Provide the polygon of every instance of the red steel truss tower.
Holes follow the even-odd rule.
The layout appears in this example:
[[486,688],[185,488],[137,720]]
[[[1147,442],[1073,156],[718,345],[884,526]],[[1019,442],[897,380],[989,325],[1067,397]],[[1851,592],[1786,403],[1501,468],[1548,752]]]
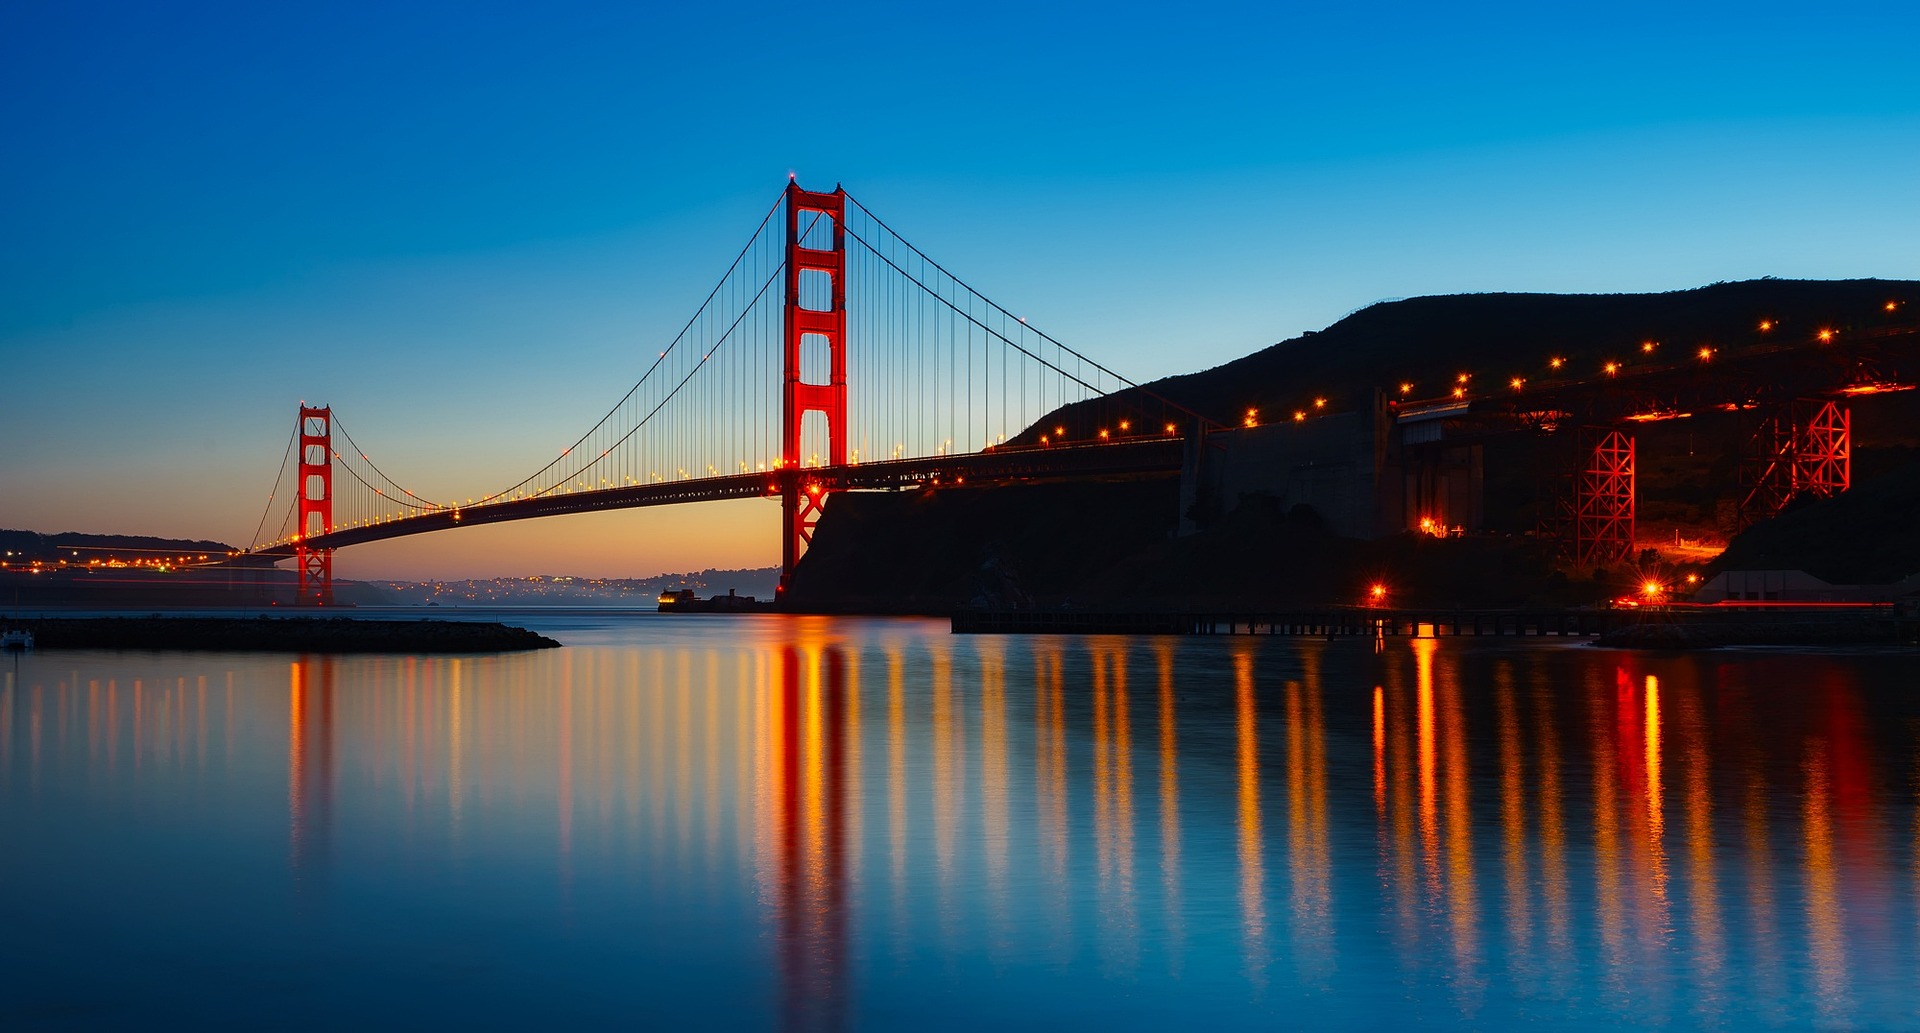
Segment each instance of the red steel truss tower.
[[[802,189],[791,180],[786,194],[787,234],[782,456],[783,556],[780,589],[784,593],[800,556],[810,542],[830,487],[804,473],[810,457],[816,465],[843,466],[847,461],[847,391],[844,190],[816,194]],[[827,423],[828,452],[823,460],[802,455],[802,430],[807,413],[819,412]],[[829,359],[829,381],[811,384],[803,378],[802,355],[808,345],[825,348]],[[813,307],[803,305],[803,281],[826,277],[825,307],[821,309],[821,283],[808,282],[807,299]],[[817,242],[830,225],[830,249],[803,247],[803,241]]]
[[1773,515],[1799,494],[1829,497],[1848,490],[1851,479],[1850,408],[1835,401],[1803,398],[1778,406],[1761,423],[1753,437],[1741,471],[1743,484],[1749,489],[1741,502],[1739,518],[1741,528]]
[[1635,440],[1630,434],[1609,427],[1583,427],[1578,434],[1580,466],[1574,476],[1572,536],[1573,560],[1582,565],[1620,561],[1632,555],[1635,539]]
[[332,548],[308,548],[308,538],[332,532],[333,512],[331,426],[331,407],[308,407],[303,404],[300,409],[296,539],[295,556],[298,573],[296,605],[332,605]]

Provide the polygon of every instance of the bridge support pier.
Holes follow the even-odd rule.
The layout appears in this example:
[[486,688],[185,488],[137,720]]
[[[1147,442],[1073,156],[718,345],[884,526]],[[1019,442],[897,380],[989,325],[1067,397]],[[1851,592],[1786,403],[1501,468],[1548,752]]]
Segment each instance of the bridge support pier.
[[[799,559],[809,545],[831,487],[803,476],[805,466],[844,466],[847,462],[847,408],[845,194],[839,187],[830,193],[809,192],[790,181],[786,194],[787,254],[785,275],[782,474],[783,552],[779,592],[784,597]],[[803,429],[807,413],[819,413],[826,423],[827,455],[803,454]],[[826,349],[828,380],[824,383],[807,381],[802,358],[809,347]],[[831,236],[828,248],[807,245],[820,243],[823,236]]]
[[297,570],[296,605],[326,606],[333,603],[332,548],[311,549],[305,544],[308,538],[331,532],[333,514],[331,426],[331,408],[301,406],[298,431],[299,449],[295,559]]

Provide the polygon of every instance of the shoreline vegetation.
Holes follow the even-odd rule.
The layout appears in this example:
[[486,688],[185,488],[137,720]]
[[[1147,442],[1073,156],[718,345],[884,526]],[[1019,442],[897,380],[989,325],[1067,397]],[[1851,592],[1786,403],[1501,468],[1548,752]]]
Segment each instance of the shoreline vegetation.
[[31,632],[36,650],[98,649],[175,651],[337,653],[416,653],[439,654],[500,652],[555,648],[561,643],[531,631],[499,623],[423,619],[411,620],[372,620],[343,617],[155,617],[77,617],[6,619],[6,628]]

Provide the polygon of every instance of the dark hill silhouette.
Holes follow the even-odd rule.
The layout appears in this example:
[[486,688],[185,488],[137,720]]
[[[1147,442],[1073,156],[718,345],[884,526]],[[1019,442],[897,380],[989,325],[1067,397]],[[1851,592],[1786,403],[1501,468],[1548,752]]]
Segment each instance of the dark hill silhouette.
[[[1511,605],[1521,602],[1585,602],[1617,592],[1632,576],[1628,567],[1565,578],[1532,538],[1538,462],[1524,438],[1489,445],[1486,523],[1511,537],[1439,542],[1408,536],[1370,544],[1335,538],[1307,514],[1273,512],[1271,500],[1251,499],[1197,538],[1173,539],[1173,486],[1089,485],[983,494],[945,490],[879,500],[845,497],[828,506],[816,543],[796,573],[792,602],[802,608],[947,610],[966,605],[1180,606],[1344,602],[1379,571],[1392,571],[1404,601],[1432,605]],[[1669,363],[1707,345],[1720,351],[1812,341],[1823,327],[1847,336],[1920,320],[1920,282],[1871,279],[1832,281],[1762,279],[1664,293],[1593,295],[1491,293],[1414,298],[1371,305],[1320,331],[1282,342],[1219,366],[1142,385],[1142,390],[1224,423],[1236,423],[1250,406],[1276,420],[1325,396],[1331,410],[1362,407],[1373,392],[1413,382],[1415,397],[1444,395],[1462,371],[1483,385],[1548,375],[1548,359],[1561,356],[1570,375],[1590,375],[1608,361],[1647,361],[1641,343],[1657,341],[1654,362]],[[1747,533],[1735,558],[1848,579],[1866,573],[1901,576],[1911,548],[1890,539],[1912,536],[1914,504],[1894,487],[1816,507]],[[1733,415],[1707,414],[1640,430],[1642,523],[1663,533],[1712,536],[1728,529],[1743,431]],[[1857,408],[1854,437],[1857,484],[1908,462],[1920,417],[1920,391],[1878,398]],[[1155,414],[1159,404],[1129,393],[1057,410],[1015,439],[1028,444],[1061,425],[1072,440],[1091,437],[1131,406]]]
[[[1721,349],[1811,339],[1823,327],[1842,334],[1891,325],[1912,325],[1920,316],[1920,281],[1869,279],[1826,281],[1761,279],[1663,293],[1582,295],[1499,293],[1418,297],[1370,305],[1319,331],[1284,341],[1207,370],[1141,384],[1143,389],[1222,423],[1236,423],[1249,406],[1278,417],[1325,395],[1334,409],[1358,407],[1373,388],[1396,392],[1400,383],[1413,382],[1416,396],[1441,396],[1460,372],[1473,373],[1478,384],[1501,384],[1513,376],[1546,376],[1550,357],[1563,357],[1569,371],[1597,371],[1605,361],[1635,362],[1644,341],[1657,341],[1660,362],[1707,345]],[[1053,413],[1015,440],[1030,444],[1044,427],[1067,426],[1070,438],[1092,435],[1111,406],[1081,402]],[[1774,324],[1770,331],[1759,330],[1762,319]]]

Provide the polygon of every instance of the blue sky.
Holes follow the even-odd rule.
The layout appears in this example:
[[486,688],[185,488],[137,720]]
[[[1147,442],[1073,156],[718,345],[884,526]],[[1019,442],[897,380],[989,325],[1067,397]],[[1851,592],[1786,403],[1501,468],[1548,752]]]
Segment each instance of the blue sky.
[[[1920,15],[1912,5],[1504,5],[1238,6],[834,5],[796,16],[792,7],[729,5],[159,5],[14,2],[0,14],[0,348],[10,389],[0,413],[0,525],[243,539],[252,531],[298,401],[329,401],[388,470],[451,497],[515,479],[598,416],[701,298],[791,170],[816,189],[841,182],[930,253],[1033,322],[1138,380],[1213,365],[1387,297],[1475,290],[1654,291],[1757,276],[1920,278]],[[435,535],[341,554],[347,574],[633,573],[774,561],[778,549],[770,505],[747,504]],[[649,543],[607,552],[606,535]]]

